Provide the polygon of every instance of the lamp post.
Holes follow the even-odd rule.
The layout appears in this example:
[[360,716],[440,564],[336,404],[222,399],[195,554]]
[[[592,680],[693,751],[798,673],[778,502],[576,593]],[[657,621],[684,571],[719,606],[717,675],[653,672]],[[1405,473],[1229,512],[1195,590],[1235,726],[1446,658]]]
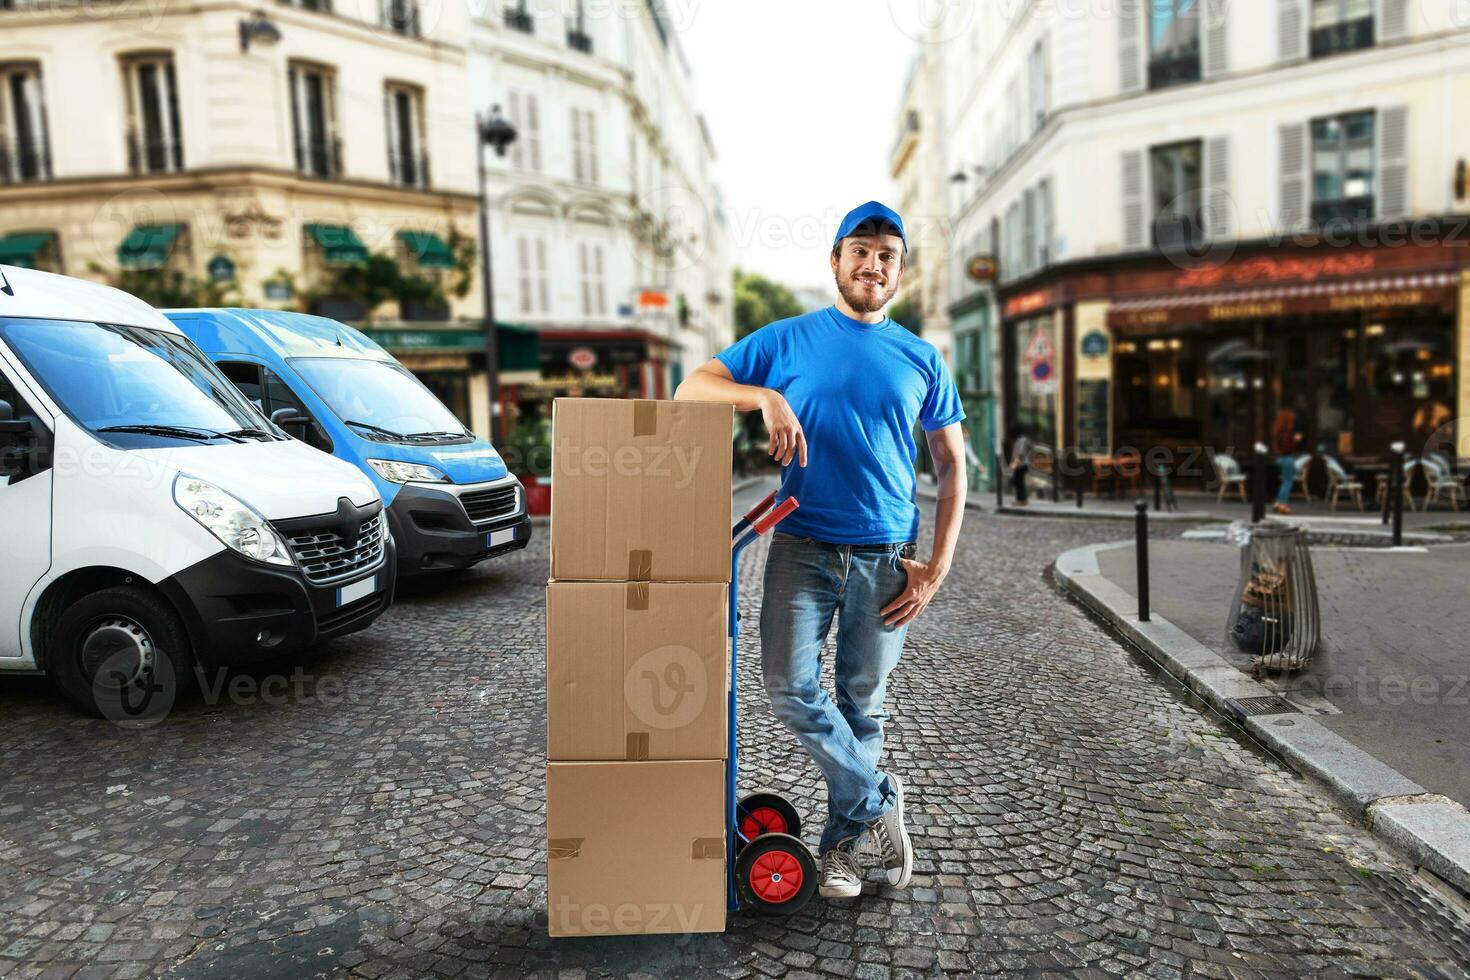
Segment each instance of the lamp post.
[[486,114],[476,116],[476,149],[479,197],[480,242],[482,262],[482,286],[485,327],[491,442],[497,441],[502,433],[496,419],[500,396],[498,373],[499,366],[498,341],[494,305],[494,295],[488,203],[485,170],[484,146],[490,145],[498,157],[504,157],[507,147],[517,139],[517,129],[502,115],[498,103]]
[[257,10],[248,19],[242,20],[239,24],[240,49],[242,54],[249,52],[251,44],[270,46],[279,42],[282,36],[280,30],[268,17],[264,11]]

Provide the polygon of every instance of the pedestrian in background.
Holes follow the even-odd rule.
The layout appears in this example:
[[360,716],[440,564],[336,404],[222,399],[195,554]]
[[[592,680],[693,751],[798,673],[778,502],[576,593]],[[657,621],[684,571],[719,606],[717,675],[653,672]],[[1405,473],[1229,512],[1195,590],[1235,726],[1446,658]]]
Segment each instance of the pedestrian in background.
[[1277,414],[1272,430],[1272,446],[1280,473],[1281,482],[1273,509],[1278,514],[1293,514],[1288,502],[1295,479],[1296,459],[1301,436],[1296,430],[1296,416],[1291,408],[1282,408]]
[[1024,430],[1018,426],[1013,426],[1011,430],[1012,445],[1010,463],[1010,470],[1014,491],[1016,505],[1024,506],[1028,505],[1026,480],[1029,472],[1030,459],[1034,449],[1034,443]]

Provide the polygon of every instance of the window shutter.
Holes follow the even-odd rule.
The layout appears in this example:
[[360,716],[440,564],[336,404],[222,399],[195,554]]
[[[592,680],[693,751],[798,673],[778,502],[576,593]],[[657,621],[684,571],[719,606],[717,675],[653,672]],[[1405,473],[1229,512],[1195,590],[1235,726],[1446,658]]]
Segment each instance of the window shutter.
[[1278,56],[1281,61],[1293,61],[1305,59],[1308,53],[1308,33],[1305,0],[1278,0]]
[[1279,232],[1290,233],[1303,229],[1309,216],[1308,143],[1308,128],[1305,122],[1280,126],[1279,135],[1280,207],[1279,218]]
[[1228,240],[1233,236],[1230,184],[1230,138],[1221,136],[1207,141],[1205,151],[1205,185],[1204,228],[1206,235],[1213,240]]
[[517,251],[519,278],[519,291],[520,309],[522,313],[532,312],[532,293],[531,272],[528,240],[524,237],[518,237],[517,242]]
[[1143,38],[1146,19],[1144,13],[1142,0],[1120,0],[1118,22],[1119,27],[1120,91],[1125,94],[1142,91],[1145,86],[1143,57],[1144,53]]
[[1383,41],[1394,41],[1403,39],[1408,36],[1408,0],[1379,0],[1379,21],[1377,26],[1379,39]]
[[549,281],[547,273],[547,255],[546,242],[544,238],[537,238],[535,245],[539,312],[545,313],[549,312]]
[[1146,236],[1144,153],[1140,150],[1124,151],[1122,159],[1123,241],[1124,248],[1130,250],[1143,249],[1146,244]]
[[588,109],[585,113],[584,126],[584,137],[587,159],[586,165],[588,181],[595,184],[598,180],[598,161],[596,127],[596,115]]
[[539,101],[536,95],[528,94],[525,96],[528,137],[529,135],[528,160],[530,169],[537,172],[541,172],[541,155],[539,113]]
[[571,142],[573,162],[573,177],[579,182],[583,180],[583,171],[581,110],[573,106],[570,111],[571,125]]
[[[526,125],[521,109],[521,100],[519,92],[511,91],[508,100],[511,121],[518,127]],[[524,140],[517,140],[511,144],[511,155],[512,165],[517,169],[524,169]]]
[[1205,0],[1202,10],[1203,22],[1202,28],[1204,47],[1203,72],[1205,78],[1219,77],[1228,71],[1228,24],[1229,20],[1227,0]]
[[1381,170],[1376,217],[1382,221],[1406,217],[1409,213],[1408,160],[1408,108],[1401,105],[1380,110],[1377,117],[1378,155]]
[[389,176],[390,181],[395,184],[400,182],[398,151],[399,144],[396,115],[393,111],[394,92],[391,87],[385,89],[384,97],[385,129],[387,148]]

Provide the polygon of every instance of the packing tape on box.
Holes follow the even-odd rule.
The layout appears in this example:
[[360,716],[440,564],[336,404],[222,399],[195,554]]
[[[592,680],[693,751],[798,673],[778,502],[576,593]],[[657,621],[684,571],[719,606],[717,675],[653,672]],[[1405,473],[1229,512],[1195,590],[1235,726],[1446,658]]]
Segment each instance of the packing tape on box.
[[584,838],[553,838],[548,840],[547,851],[548,860],[558,860],[569,859],[578,857]]
[[724,839],[720,837],[710,837],[693,839],[691,856],[693,860],[715,859],[722,860],[726,857]]
[[647,761],[649,757],[649,732],[637,731],[628,733],[626,737],[626,752],[625,761]]
[[633,433],[634,437],[655,435],[657,430],[657,402],[650,400],[634,400],[634,420]]
[[626,596],[625,609],[631,611],[646,611],[649,607],[649,583],[644,581],[629,582],[626,587]]
[[652,552],[648,549],[630,550],[628,556],[628,572],[627,579],[633,581],[648,581],[651,577]]

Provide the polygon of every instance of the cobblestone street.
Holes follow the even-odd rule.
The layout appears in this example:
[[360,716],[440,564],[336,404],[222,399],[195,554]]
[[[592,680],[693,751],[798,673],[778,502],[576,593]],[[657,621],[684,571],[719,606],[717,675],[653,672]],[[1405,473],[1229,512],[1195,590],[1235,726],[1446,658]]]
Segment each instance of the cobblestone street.
[[[528,550],[461,577],[402,586],[398,606],[367,632],[326,646],[280,683],[260,686],[264,673],[235,678],[236,696],[193,693],[161,726],[131,732],[72,714],[40,679],[0,683],[0,976],[197,977],[581,975],[898,977],[942,972],[1181,976],[1324,975],[1463,976],[1470,957],[1464,934],[1405,869],[1307,783],[1200,712],[1051,585],[1044,570],[1062,550],[1127,535],[1118,523],[997,517],[968,512],[959,562],[937,599],[911,629],[905,659],[890,685],[889,765],[903,775],[918,861],[912,889],[898,893],[871,881],[860,900],[812,903],[790,920],[736,913],[726,934],[552,941],[545,936],[543,815],[544,686],[542,626],[548,538],[543,526]],[[802,802],[811,841],[824,804],[818,773],[766,709],[754,653],[763,542],[745,561],[741,737],[745,787],[770,786]]]

